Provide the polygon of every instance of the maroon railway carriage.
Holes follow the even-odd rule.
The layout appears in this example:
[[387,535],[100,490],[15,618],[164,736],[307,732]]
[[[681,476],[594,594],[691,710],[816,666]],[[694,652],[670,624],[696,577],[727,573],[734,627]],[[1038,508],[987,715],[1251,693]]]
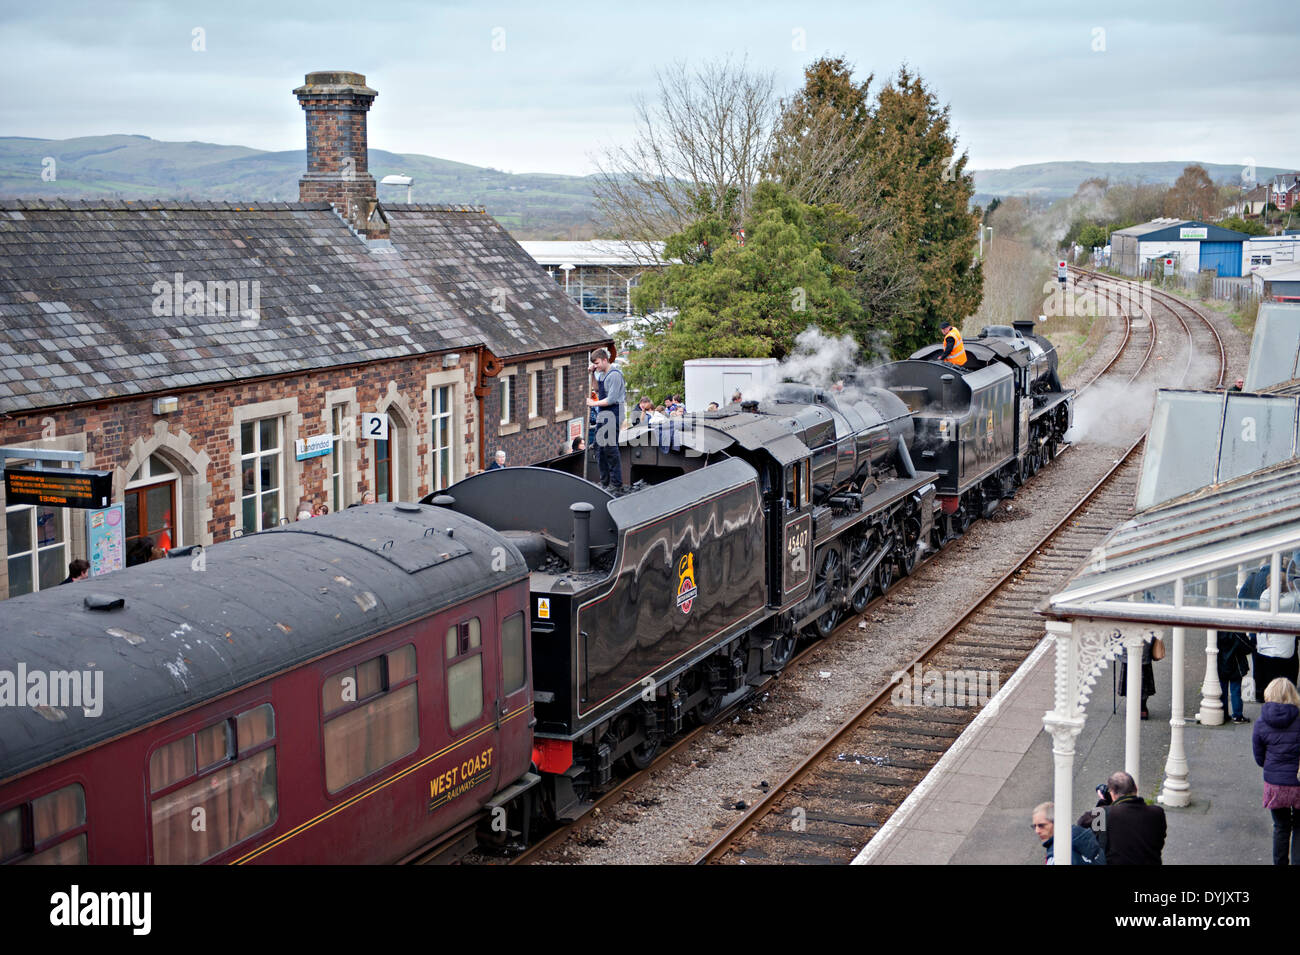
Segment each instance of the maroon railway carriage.
[[525,816],[536,776],[529,772],[532,748],[528,570],[516,548],[488,527],[444,509],[412,504],[376,504],[217,544],[205,553],[149,563],[101,578],[12,599],[0,605],[0,863],[382,863],[458,850],[474,841],[475,829],[501,830],[509,807]]

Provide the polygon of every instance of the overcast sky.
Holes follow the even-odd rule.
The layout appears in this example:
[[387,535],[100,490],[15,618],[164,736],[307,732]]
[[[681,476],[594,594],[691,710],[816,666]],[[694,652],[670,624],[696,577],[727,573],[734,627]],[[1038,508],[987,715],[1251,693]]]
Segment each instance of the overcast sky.
[[680,58],[694,64],[731,55],[775,74],[780,91],[797,88],[804,65],[822,54],[846,55],[860,76],[887,77],[906,61],[950,107],[956,131],[974,169],[1053,160],[1137,161],[1182,160],[1286,166],[1300,165],[1300,83],[1296,79],[1300,14],[1294,0],[1092,4],[997,2],[776,3],[729,0],[534,3],[359,0],[176,2],[4,2],[0,22],[0,52],[11,85],[0,117],[0,134],[50,138],[125,133],[281,150],[303,148],[305,119],[291,92],[310,70],[360,71],[379,93],[369,118],[371,147],[419,153],[517,172],[589,173],[599,150],[631,136],[634,95],[655,91],[655,69]]

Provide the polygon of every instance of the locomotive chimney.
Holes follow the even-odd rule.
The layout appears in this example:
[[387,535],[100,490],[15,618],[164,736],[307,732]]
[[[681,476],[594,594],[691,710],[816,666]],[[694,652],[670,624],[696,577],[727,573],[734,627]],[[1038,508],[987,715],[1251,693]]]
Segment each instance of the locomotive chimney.
[[954,399],[954,376],[951,374],[945,374],[941,377],[942,387],[942,409],[946,411],[953,409]]
[[574,573],[587,573],[590,569],[590,519],[594,506],[587,502],[578,502],[569,506],[573,516],[573,538],[570,565]]

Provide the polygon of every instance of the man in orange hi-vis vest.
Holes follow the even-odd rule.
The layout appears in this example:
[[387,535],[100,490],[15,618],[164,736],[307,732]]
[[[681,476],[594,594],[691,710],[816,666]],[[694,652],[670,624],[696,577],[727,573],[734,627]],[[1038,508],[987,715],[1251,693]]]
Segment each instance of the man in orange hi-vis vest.
[[944,321],[941,326],[945,346],[941,359],[957,366],[964,366],[966,362],[966,354],[960,332],[948,321]]

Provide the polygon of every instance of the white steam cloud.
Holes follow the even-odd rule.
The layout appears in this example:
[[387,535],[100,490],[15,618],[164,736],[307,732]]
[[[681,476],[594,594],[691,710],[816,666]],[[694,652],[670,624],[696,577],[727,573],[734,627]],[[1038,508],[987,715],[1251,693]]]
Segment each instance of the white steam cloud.
[[1102,380],[1076,397],[1073,426],[1063,437],[1071,443],[1088,443],[1125,448],[1148,426],[1154,405],[1155,392],[1150,382],[1129,384]]

